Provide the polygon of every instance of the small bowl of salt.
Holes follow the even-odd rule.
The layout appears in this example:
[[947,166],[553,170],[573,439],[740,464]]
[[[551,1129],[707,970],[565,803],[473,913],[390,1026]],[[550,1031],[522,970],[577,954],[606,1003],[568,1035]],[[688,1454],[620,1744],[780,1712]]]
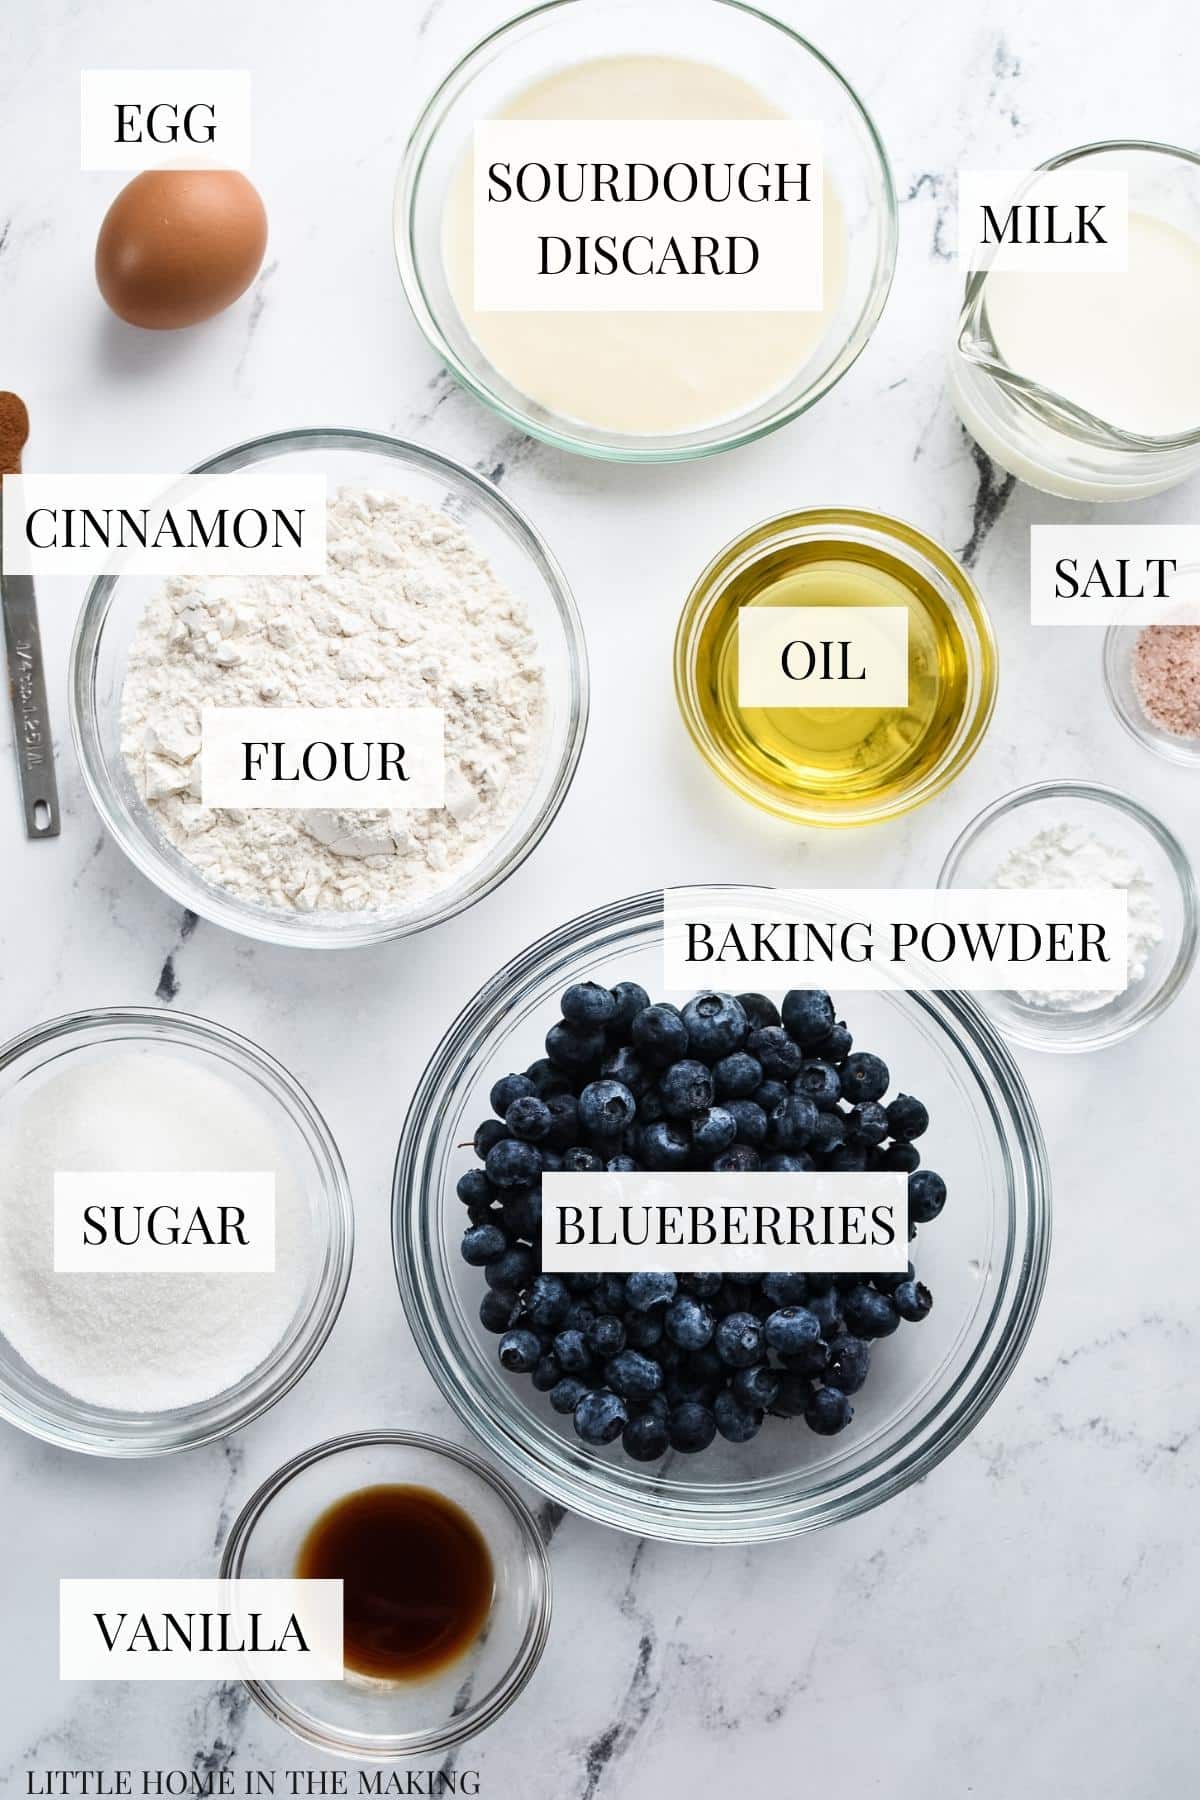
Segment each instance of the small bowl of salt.
[[260,1415],[295,1384],[316,1359],[341,1309],[352,1261],[353,1213],[344,1166],[324,1121],[293,1076],[265,1052],[218,1024],[186,1015],[130,1007],[82,1012],[37,1026],[0,1047],[0,1418],[53,1445],[98,1455],[132,1458],[191,1448],[225,1436]]
[[1029,1048],[1071,1053],[1089,1051],[1117,1043],[1160,1015],[1182,989],[1195,963],[1200,922],[1196,882],[1186,853],[1169,828],[1132,798],[1103,785],[1079,781],[1048,781],[1021,788],[997,799],[972,820],[953,845],[937,880],[940,888],[1124,889],[1128,898],[1128,980],[1120,991],[1085,991],[1068,983],[1053,991],[992,991],[980,997],[1008,1041]]

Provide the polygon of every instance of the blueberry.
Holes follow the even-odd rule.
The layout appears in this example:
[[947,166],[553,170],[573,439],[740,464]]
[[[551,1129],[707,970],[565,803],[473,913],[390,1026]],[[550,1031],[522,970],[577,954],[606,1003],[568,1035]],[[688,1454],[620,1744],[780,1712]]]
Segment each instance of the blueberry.
[[800,1350],[783,1354],[780,1360],[787,1371],[810,1378],[823,1375],[830,1360],[830,1347],[823,1338],[819,1337]]
[[750,1145],[736,1142],[714,1160],[712,1165],[713,1171],[719,1173],[739,1173],[757,1171],[761,1166],[761,1159],[757,1150]]
[[605,1367],[605,1376],[609,1386],[626,1400],[642,1400],[648,1398],[662,1386],[662,1372],[658,1363],[634,1349],[626,1348],[608,1361]]
[[780,1376],[777,1396],[770,1409],[776,1415],[787,1419],[804,1415],[813,1391],[812,1384],[808,1378],[793,1372],[783,1372]]
[[484,1330],[498,1334],[507,1331],[518,1305],[516,1293],[510,1290],[488,1289],[482,1296],[479,1306],[479,1317]]
[[571,1304],[571,1297],[561,1277],[554,1274],[544,1273],[537,1275],[530,1287],[526,1301],[526,1308],[532,1321],[540,1330],[555,1331],[561,1327]]
[[768,1131],[768,1117],[755,1102],[743,1099],[733,1099],[726,1103],[725,1110],[734,1118],[738,1142],[758,1147],[766,1142]]
[[770,1113],[789,1096],[789,1087],[783,1082],[771,1080],[763,1082],[750,1098],[769,1117]]
[[625,1155],[618,1155],[607,1160],[605,1164],[605,1170],[610,1173],[628,1173],[639,1172],[641,1166],[635,1158]]
[[712,1073],[703,1063],[689,1058],[674,1063],[666,1069],[659,1081],[659,1093],[668,1116],[677,1119],[690,1118],[707,1110],[713,1102],[714,1092]]
[[710,1159],[718,1155],[732,1143],[736,1135],[737,1127],[734,1117],[725,1107],[718,1105],[709,1108],[692,1119],[690,1125],[692,1142],[696,1150],[703,1156]]
[[742,1046],[750,1026],[740,1002],[731,995],[709,991],[698,994],[685,1005],[682,1016],[689,1035],[689,1042],[693,1052],[712,1063]]
[[853,1037],[843,1021],[837,1021],[829,1034],[817,1047],[823,1059],[835,1065],[841,1065],[849,1055],[853,1046]]
[[901,1093],[888,1104],[887,1111],[888,1124],[891,1137],[896,1141],[909,1142],[919,1137],[927,1130],[929,1123],[929,1114],[923,1103],[914,1097]]
[[666,1306],[674,1299],[677,1287],[677,1278],[672,1272],[638,1271],[630,1274],[626,1279],[626,1297],[629,1307],[639,1313]]
[[547,1057],[556,1068],[571,1074],[579,1075],[589,1071],[598,1063],[605,1050],[605,1039],[602,1027],[563,1020],[554,1024],[546,1034],[545,1045]]
[[823,1386],[814,1391],[805,1410],[804,1417],[811,1430],[822,1436],[832,1436],[844,1429],[853,1419],[853,1408],[845,1393],[836,1387]]
[[722,1437],[733,1443],[744,1443],[750,1441],[759,1431],[763,1422],[762,1410],[745,1405],[727,1388],[717,1394],[714,1402],[713,1411],[716,1428]]
[[593,1359],[582,1329],[563,1328],[553,1339],[553,1351],[564,1374],[581,1375],[591,1368]]
[[483,1170],[479,1168],[470,1168],[459,1178],[456,1185],[456,1195],[466,1206],[478,1203],[489,1203],[493,1197],[493,1190]]
[[837,1172],[861,1172],[867,1168],[867,1150],[865,1146],[842,1143],[834,1146],[827,1154],[825,1165],[829,1170]]
[[848,1394],[858,1392],[866,1382],[869,1371],[871,1355],[869,1343],[862,1338],[845,1333],[832,1345],[829,1365],[824,1377],[826,1383]]
[[795,1355],[806,1351],[822,1337],[819,1319],[807,1307],[792,1305],[773,1312],[767,1320],[764,1329],[767,1344],[777,1352]]
[[563,1018],[572,1023],[588,1026],[606,1025],[616,1017],[617,1003],[612,992],[593,982],[572,985],[561,996],[561,1010]]
[[567,1092],[550,1096],[545,1100],[551,1116],[551,1126],[543,1145],[560,1152],[575,1144],[579,1136],[578,1103],[574,1093]]
[[794,1153],[774,1152],[763,1159],[761,1165],[763,1171],[795,1174],[812,1170],[815,1166],[812,1156],[806,1151],[798,1151]]
[[760,1409],[770,1409],[774,1404],[780,1389],[780,1373],[766,1362],[762,1362],[735,1371],[730,1383],[730,1392],[746,1407]]
[[587,1131],[602,1136],[619,1135],[634,1120],[636,1113],[636,1101],[629,1089],[616,1080],[602,1079],[590,1083],[582,1089],[578,1102],[580,1122]]
[[464,1261],[474,1267],[482,1267],[503,1255],[508,1248],[508,1240],[504,1231],[495,1225],[483,1224],[469,1227],[462,1238],[461,1253]]
[[535,1082],[527,1075],[517,1074],[510,1074],[499,1079],[491,1089],[489,1099],[494,1112],[502,1119],[506,1116],[508,1110],[515,1100],[536,1094]]
[[772,1146],[787,1153],[804,1149],[811,1139],[818,1116],[816,1106],[807,1095],[793,1093],[771,1114],[769,1133]]
[[488,1151],[485,1165],[488,1178],[494,1187],[502,1189],[528,1187],[537,1181],[542,1169],[541,1155],[534,1145],[505,1137]]
[[718,1272],[700,1271],[681,1275],[678,1283],[680,1290],[702,1300],[712,1299],[720,1291],[723,1278]]
[[886,1169],[907,1173],[915,1171],[920,1166],[920,1154],[914,1145],[903,1141],[889,1144],[884,1153],[884,1165]]
[[507,1331],[501,1339],[498,1348],[498,1356],[503,1367],[511,1373],[530,1373],[534,1369],[543,1353],[541,1339],[530,1329],[516,1329]]
[[856,1052],[847,1057],[841,1071],[841,1084],[844,1097],[853,1104],[865,1101],[880,1100],[886,1091],[890,1081],[890,1074],[886,1064],[879,1057],[867,1052]]
[[872,1147],[881,1144],[887,1135],[888,1127],[887,1115],[883,1107],[876,1101],[864,1101],[853,1106],[845,1121],[846,1136],[849,1143]]
[[579,1402],[585,1393],[589,1391],[585,1383],[574,1377],[568,1376],[561,1379],[550,1392],[549,1397],[550,1404],[554,1411],[562,1415],[570,1415],[574,1413]]
[[642,1312],[631,1311],[624,1316],[627,1345],[634,1349],[644,1351],[654,1350],[661,1343],[665,1329],[662,1311]]
[[752,1032],[746,1042],[746,1048],[761,1064],[766,1078],[788,1082],[798,1073],[804,1059],[802,1051],[782,1027],[764,1027]]
[[845,1123],[841,1113],[834,1111],[819,1111],[809,1146],[810,1152],[816,1155],[827,1155],[845,1142]]
[[684,1167],[690,1159],[690,1146],[688,1137],[675,1126],[666,1122],[659,1122],[647,1126],[641,1136],[640,1145],[641,1156],[646,1168],[650,1170],[664,1170]]
[[502,1203],[502,1215],[505,1228],[512,1236],[532,1242],[540,1232],[542,1205],[541,1193],[533,1189],[509,1190]]
[[600,1313],[586,1330],[586,1343],[592,1354],[602,1362],[618,1355],[625,1348],[626,1336],[624,1324],[620,1318],[611,1313]]
[[763,1080],[762,1065],[746,1051],[735,1051],[717,1061],[712,1072],[716,1095],[721,1098],[752,1098]]
[[941,1176],[928,1169],[919,1169],[908,1176],[908,1204],[910,1221],[918,1224],[929,1223],[941,1213],[947,1197],[946,1185]]
[[635,1050],[630,1045],[620,1045],[600,1063],[600,1076],[619,1082],[629,1090],[636,1098],[640,1098],[652,1084],[652,1077]]
[[666,1116],[661,1096],[656,1084],[638,1098],[638,1123],[643,1126],[662,1122]]
[[539,1359],[532,1372],[531,1379],[535,1391],[542,1393],[549,1393],[562,1377],[562,1371],[553,1353],[544,1353]]
[[537,1272],[537,1259],[531,1249],[521,1245],[513,1245],[485,1267],[485,1281],[490,1288],[522,1290],[531,1283]]
[[753,992],[737,995],[752,1030],[779,1025],[781,1021],[778,1009],[773,1001],[762,993]]
[[843,1294],[842,1309],[848,1330],[855,1336],[872,1339],[886,1336],[897,1330],[900,1320],[892,1298],[860,1282]]
[[622,1314],[627,1308],[627,1296],[625,1278],[618,1274],[609,1273],[602,1276],[594,1294],[594,1303],[598,1313]]
[[546,1138],[553,1123],[553,1116],[547,1103],[537,1095],[524,1095],[515,1099],[506,1111],[504,1118],[507,1129],[513,1138],[530,1142],[538,1142]]
[[840,1076],[836,1068],[830,1063],[818,1058],[810,1058],[805,1061],[793,1081],[793,1091],[805,1093],[819,1110],[830,1110],[836,1106],[842,1095]]
[[645,989],[635,982],[624,981],[617,984],[611,991],[615,1008],[611,1024],[628,1027],[635,1016],[650,1005],[650,998]]
[[926,1316],[932,1307],[932,1294],[925,1284],[912,1280],[905,1280],[893,1290],[891,1298],[896,1310],[902,1319],[911,1322],[918,1322]]
[[761,1283],[764,1296],[778,1307],[792,1307],[801,1305],[807,1297],[809,1283],[806,1275],[801,1272],[772,1272],[765,1274]]
[[577,1272],[563,1276],[564,1283],[572,1295],[592,1295],[600,1287],[604,1277],[600,1274],[589,1272]]
[[714,1329],[714,1320],[711,1311],[692,1296],[684,1294],[676,1297],[669,1307],[666,1315],[665,1326],[667,1336],[682,1348],[688,1350],[699,1350],[711,1340]]
[[761,1360],[764,1354],[763,1326],[751,1312],[739,1311],[726,1315],[715,1328],[713,1343],[721,1362],[731,1368],[749,1367]]
[[[805,1304],[818,1320],[823,1338],[830,1343],[846,1330],[837,1292],[832,1290],[821,1293],[810,1292]],[[810,1277],[809,1285],[811,1290],[813,1283]]]
[[677,1010],[665,1004],[655,1004],[644,1008],[634,1016],[630,1028],[633,1045],[652,1062],[663,1064],[675,1061],[686,1055],[688,1047],[688,1030]]
[[498,1119],[490,1118],[481,1122],[474,1135],[473,1146],[475,1155],[484,1162],[491,1149],[498,1143],[508,1138],[505,1125]]
[[658,1461],[671,1445],[666,1419],[648,1411],[631,1419],[625,1428],[622,1437],[622,1447],[632,1459],[642,1462]]
[[574,1145],[562,1153],[562,1172],[593,1173],[602,1171],[604,1167],[604,1159],[593,1150],[583,1145]]
[[785,995],[781,1007],[782,1023],[795,1042],[805,1049],[815,1048],[830,1035],[835,1023],[835,1013],[830,995],[822,990],[792,990]]
[[610,1390],[599,1389],[587,1392],[580,1397],[573,1416],[575,1429],[580,1438],[589,1445],[600,1446],[611,1442],[622,1433],[629,1422],[629,1415],[624,1401]]
[[697,1453],[707,1448],[716,1434],[716,1421],[710,1408],[697,1401],[685,1401],[672,1410],[668,1419],[668,1433],[670,1444],[675,1450],[685,1453]]

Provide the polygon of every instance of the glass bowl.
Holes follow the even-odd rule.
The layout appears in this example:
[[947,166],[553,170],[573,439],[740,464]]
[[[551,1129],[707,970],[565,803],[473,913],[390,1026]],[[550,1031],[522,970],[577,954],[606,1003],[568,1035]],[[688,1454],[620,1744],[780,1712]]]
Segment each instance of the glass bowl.
[[506,1711],[529,1681],[544,1651],[551,1618],[551,1580],[548,1559],[534,1519],[518,1495],[475,1454],[438,1439],[397,1430],[347,1435],[312,1447],[275,1472],[246,1503],[225,1544],[220,1570],[222,1579],[291,1577],[307,1530],[332,1503],[361,1487],[390,1483],[430,1487],[459,1505],[473,1520],[489,1546],[496,1578],[492,1609],[481,1637],[461,1657],[437,1673],[422,1680],[382,1681],[348,1672],[342,1681],[245,1682],[247,1690],[263,1711],[303,1740],[329,1753],[372,1760],[440,1754],[485,1729]]
[[1191,971],[1197,951],[1197,888],[1185,851],[1162,822],[1127,795],[1096,783],[1052,780],[1024,787],[999,798],[969,823],[950,850],[938,878],[939,888],[981,888],[993,886],[994,873],[1009,852],[1023,846],[1041,830],[1067,822],[1132,855],[1151,882],[1162,914],[1164,940],[1151,951],[1144,978],[1101,1006],[1075,1013],[1027,1004],[1011,992],[997,991],[984,996],[990,1014],[1005,1037],[1023,1047],[1063,1052],[1084,1052],[1117,1043],[1162,1013],[1183,987]]
[[582,748],[588,713],[587,661],[581,621],[560,567],[533,528],[492,484],[448,458],[388,436],[347,430],[317,429],[279,433],[238,446],[196,466],[199,473],[225,473],[254,466],[275,472],[324,474],[330,487],[358,484],[390,489],[451,514],[478,544],[500,579],[526,602],[545,659],[548,718],[542,770],[519,815],[481,860],[467,868],[451,885],[408,910],[393,912],[300,912],[254,904],[207,880],[158,829],[130,778],[120,747],[120,704],[129,645],[145,607],[159,583],[154,577],[104,574],[92,582],[79,615],[71,656],[70,703],[72,729],[85,783],[107,829],[142,873],[181,905],[217,924],[263,941],[300,948],[348,948],[408,935],[452,917],[483,898],[517,868],[546,833],[570,787]]
[[[561,449],[624,462],[667,462],[711,454],[761,437],[804,412],[838,381],[865,347],[886,302],[896,258],[897,206],[888,162],[875,126],[847,81],[816,49],[790,28],[738,0],[552,0],[493,32],[462,59],[431,97],[412,131],[399,171],[392,226],[401,279],[416,320],[432,346],[461,383],[509,422]],[[822,123],[825,162],[847,218],[847,263],[843,297],[815,350],[790,383],[732,418],[665,435],[621,433],[557,414],[532,399],[496,370],[470,335],[449,289],[442,252],[442,222],[447,193],[468,151],[475,121],[494,115],[526,87],[572,63],[624,53],[688,58],[718,66],[754,86],[786,116]]]
[[309,1206],[311,1252],[306,1288],[289,1326],[269,1357],[232,1387],[204,1401],[162,1412],[125,1412],[80,1400],[40,1376],[0,1333],[0,1416],[32,1435],[63,1448],[110,1457],[141,1457],[193,1448],[224,1437],[258,1417],[295,1385],[316,1359],[336,1321],[348,1285],[353,1253],[354,1221],[350,1191],[341,1157],[323,1119],[293,1076],[263,1050],[219,1024],[185,1014],[146,1008],[105,1008],[60,1017],[32,1029],[0,1048],[0,1110],[6,1109],[22,1089],[30,1092],[68,1058],[100,1060],[110,1049],[135,1050],[139,1045],[167,1050],[192,1063],[210,1067],[252,1099],[274,1123],[281,1142],[292,1149],[292,1165]]
[[1103,676],[1106,695],[1117,719],[1126,731],[1142,746],[1173,763],[1194,768],[1200,765],[1200,737],[1186,737],[1168,732],[1156,724],[1141,704],[1133,679],[1133,657],[1142,628],[1113,625],[1106,630],[1103,647]]
[[819,1438],[800,1421],[771,1419],[751,1443],[735,1447],[719,1438],[699,1457],[670,1456],[653,1466],[630,1462],[619,1445],[589,1449],[525,1378],[506,1375],[478,1318],[483,1276],[459,1256],[466,1211],[455,1196],[455,1180],[474,1162],[470,1142],[476,1123],[490,1114],[488,1091],[498,1076],[539,1058],[563,988],[583,979],[640,981],[654,997],[663,993],[663,897],[661,891],[615,902],[561,926],[503,967],[460,1014],[433,1055],[404,1123],[395,1170],[393,1216],[395,1261],[404,1310],[430,1371],[463,1422],[510,1468],[560,1504],[601,1523],[647,1537],[699,1544],[765,1541],[840,1521],[886,1500],[929,1472],[977,1423],[1008,1377],[1025,1343],[1042,1291],[1050,1239],[1049,1173],[1040,1127],[1013,1058],[973,1000],[958,994],[887,992],[848,995],[839,1007],[861,1047],[870,1046],[887,1060],[896,1084],[923,1097],[933,1120],[922,1147],[948,1183],[950,1198],[937,1224],[921,1228],[913,1259],[935,1295],[930,1317],[881,1345],[851,1426],[835,1438]]
[[[998,652],[986,606],[964,569],[948,552],[914,526],[881,514],[842,508],[813,508],[769,519],[749,529],[720,550],[696,580],[682,610],[674,642],[675,693],[686,728],[708,766],[743,799],[768,812],[806,826],[844,827],[871,824],[902,815],[938,794],[960,774],[978,749],[990,722],[996,698]],[[957,625],[967,663],[961,713],[934,763],[926,769],[915,759],[906,776],[886,791],[849,792],[831,776],[827,789],[759,776],[731,753],[730,744],[713,730],[702,707],[704,654],[712,634],[721,629],[731,587],[752,581],[758,572],[771,580],[780,555],[808,545],[820,545],[856,558],[875,551],[933,588]]]

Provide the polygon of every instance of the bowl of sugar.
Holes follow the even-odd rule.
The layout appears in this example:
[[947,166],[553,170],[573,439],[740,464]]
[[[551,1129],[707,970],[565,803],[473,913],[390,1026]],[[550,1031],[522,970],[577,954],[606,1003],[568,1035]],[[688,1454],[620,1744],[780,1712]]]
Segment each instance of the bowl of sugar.
[[199,1018],[140,1007],[80,1012],[39,1025],[0,1047],[0,1418],[52,1444],[92,1454],[131,1458],[187,1449],[223,1437],[261,1414],[295,1384],[315,1360],[336,1320],[348,1283],[353,1249],[353,1212],[345,1170],[329,1129],[298,1082],[267,1053],[220,1025]]

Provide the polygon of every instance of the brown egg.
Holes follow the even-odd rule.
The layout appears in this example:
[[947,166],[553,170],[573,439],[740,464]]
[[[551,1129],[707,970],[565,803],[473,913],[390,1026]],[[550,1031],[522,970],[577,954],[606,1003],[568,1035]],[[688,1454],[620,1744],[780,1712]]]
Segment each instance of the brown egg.
[[267,237],[266,213],[256,188],[238,171],[169,171],[140,173],[117,195],[104,219],[97,241],[95,267],[99,290],[110,308],[127,323],[154,330],[177,329],[210,318],[237,300],[251,284],[262,263]]

